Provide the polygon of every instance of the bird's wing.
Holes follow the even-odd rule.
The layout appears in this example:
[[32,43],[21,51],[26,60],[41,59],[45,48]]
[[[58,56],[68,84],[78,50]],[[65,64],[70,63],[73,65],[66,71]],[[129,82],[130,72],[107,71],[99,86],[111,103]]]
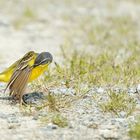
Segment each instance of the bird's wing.
[[23,61],[24,58],[26,58],[26,59],[32,55],[34,54],[34,56],[37,56],[39,54],[32,51],[31,51],[27,53],[21,58],[15,62],[9,67],[7,68],[2,72],[0,73],[6,73],[10,71],[13,71],[14,72],[17,67],[18,64],[22,61]]
[[7,85],[5,91],[6,91],[8,87],[10,91],[10,95],[20,96],[21,98],[21,94],[22,96],[28,82],[28,80],[30,76],[32,68],[31,64],[30,66],[29,63],[29,62],[33,60],[34,58],[34,52],[30,52],[26,54],[19,62],[16,67],[16,68],[11,77],[10,80]]
[[28,66],[21,70],[19,73],[17,73],[16,77],[17,78],[12,80],[11,78],[11,82],[9,86],[10,87],[8,87],[10,91],[10,95],[11,95],[15,97],[21,101],[22,97],[22,95],[23,95],[27,85],[29,78],[31,74],[32,68]]

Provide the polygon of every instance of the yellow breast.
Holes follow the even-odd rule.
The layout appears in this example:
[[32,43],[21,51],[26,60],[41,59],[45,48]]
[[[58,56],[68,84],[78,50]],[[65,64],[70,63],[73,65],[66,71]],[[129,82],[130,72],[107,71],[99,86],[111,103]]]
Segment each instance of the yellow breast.
[[[31,73],[31,77],[30,75],[29,82],[30,82],[36,79],[37,78],[43,73],[47,70],[48,66],[49,65],[43,65],[33,68],[33,69]],[[0,73],[0,81],[3,82],[9,82],[10,79],[13,73],[14,69],[11,69],[7,70],[2,73]]]
[[37,78],[43,73],[47,70],[48,66],[41,66],[43,65],[39,66],[33,69],[31,73],[31,75],[29,79],[29,83],[30,82],[36,79]]

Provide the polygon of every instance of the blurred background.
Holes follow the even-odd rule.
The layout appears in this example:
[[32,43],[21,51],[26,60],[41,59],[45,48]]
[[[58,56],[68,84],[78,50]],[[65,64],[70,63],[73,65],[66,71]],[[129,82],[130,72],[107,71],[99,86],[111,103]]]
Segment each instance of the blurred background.
[[[5,140],[14,139],[57,139],[75,139],[96,139],[130,140],[128,134],[131,122],[136,123],[135,128],[130,131],[130,135],[136,138],[140,139],[140,120],[137,125],[136,120],[140,113],[140,25],[140,0],[0,0],[0,72],[6,67],[20,58],[26,53],[31,50],[36,52],[49,51],[53,56],[56,65],[53,64],[44,76],[29,84],[29,91],[37,91],[36,93],[44,93],[45,104],[33,107],[33,109],[27,106],[25,110],[20,112],[17,106],[9,104],[9,101],[3,102],[3,96],[8,96],[3,93],[4,86],[0,84],[2,94],[0,95],[1,99],[0,104],[0,132]],[[30,97],[34,101],[32,93]],[[62,129],[59,127],[67,127]]]
[[44,51],[48,51],[52,53],[55,59],[61,58],[61,47],[70,51],[74,49],[84,50],[86,52],[96,55],[106,52],[114,54],[115,58],[117,58],[116,63],[122,61],[122,55],[125,59],[132,55],[133,49],[135,52],[139,52],[140,36],[140,0],[58,0],[9,0],[11,1],[0,0],[0,59],[1,67],[4,67],[10,64],[30,50],[33,50],[39,52]]

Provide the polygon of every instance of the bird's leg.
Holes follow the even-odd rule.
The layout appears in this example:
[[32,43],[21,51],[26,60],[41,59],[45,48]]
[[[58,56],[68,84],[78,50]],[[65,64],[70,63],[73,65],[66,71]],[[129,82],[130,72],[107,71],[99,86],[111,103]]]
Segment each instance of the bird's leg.
[[23,101],[25,100],[22,99],[22,96],[19,100],[19,105],[20,109],[22,112],[27,114],[28,112],[28,114],[32,113],[31,105],[29,105]]

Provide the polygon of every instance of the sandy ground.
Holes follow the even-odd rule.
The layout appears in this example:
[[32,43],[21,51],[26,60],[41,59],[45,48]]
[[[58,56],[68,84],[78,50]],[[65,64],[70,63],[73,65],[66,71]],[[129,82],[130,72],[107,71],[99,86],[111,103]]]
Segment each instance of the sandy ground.
[[[37,52],[48,51],[52,53],[55,61],[61,60],[60,53],[60,46],[64,43],[65,39],[65,35],[68,35],[71,27],[76,26],[76,19],[80,19],[85,16],[90,15],[96,17],[97,21],[95,22],[104,22],[105,17],[114,16],[129,15],[135,20],[139,19],[140,15],[140,5],[135,4],[131,1],[113,1],[91,0],[87,1],[83,0],[73,1],[68,0],[58,1],[45,0],[37,1],[36,1],[29,3],[13,1],[13,3],[9,1],[1,1],[0,4],[0,70],[2,70],[30,50],[33,50]],[[6,100],[0,99],[0,130],[1,140],[30,140],[28,139],[37,140],[37,139],[42,140],[46,139],[49,140],[76,140],[80,139],[84,140],[103,139],[129,139],[126,133],[122,138],[123,133],[120,132],[126,128],[122,126],[118,131],[116,126],[111,126],[112,128],[105,130],[106,126],[104,122],[101,129],[92,129],[87,127],[87,121],[83,125],[80,121],[84,122],[87,117],[89,121],[91,117],[95,116],[98,118],[99,112],[94,108],[85,114],[84,105],[80,105],[83,103],[77,103],[75,110],[71,110],[77,112],[70,116],[72,128],[59,128],[52,124],[46,126],[42,126],[38,120],[34,119],[34,116],[23,115],[20,110],[18,105],[12,105]],[[26,6],[30,6],[37,15],[37,19],[27,22],[22,19],[22,14]],[[18,20],[26,23],[20,23],[21,27],[18,29],[15,28],[15,22],[18,22]],[[1,92],[0,98],[7,96]],[[3,90],[5,86],[2,83],[0,89]],[[102,115],[99,118],[104,118],[104,120],[106,116]],[[67,21],[66,17],[71,18],[71,20]],[[95,123],[96,119],[90,120]],[[79,44],[74,47],[79,47]],[[133,115],[132,118],[128,118],[133,120]],[[96,121],[98,122],[102,123],[101,121]],[[76,127],[76,124],[80,126]],[[77,108],[82,108],[78,110]],[[123,122],[123,118],[121,121]]]

